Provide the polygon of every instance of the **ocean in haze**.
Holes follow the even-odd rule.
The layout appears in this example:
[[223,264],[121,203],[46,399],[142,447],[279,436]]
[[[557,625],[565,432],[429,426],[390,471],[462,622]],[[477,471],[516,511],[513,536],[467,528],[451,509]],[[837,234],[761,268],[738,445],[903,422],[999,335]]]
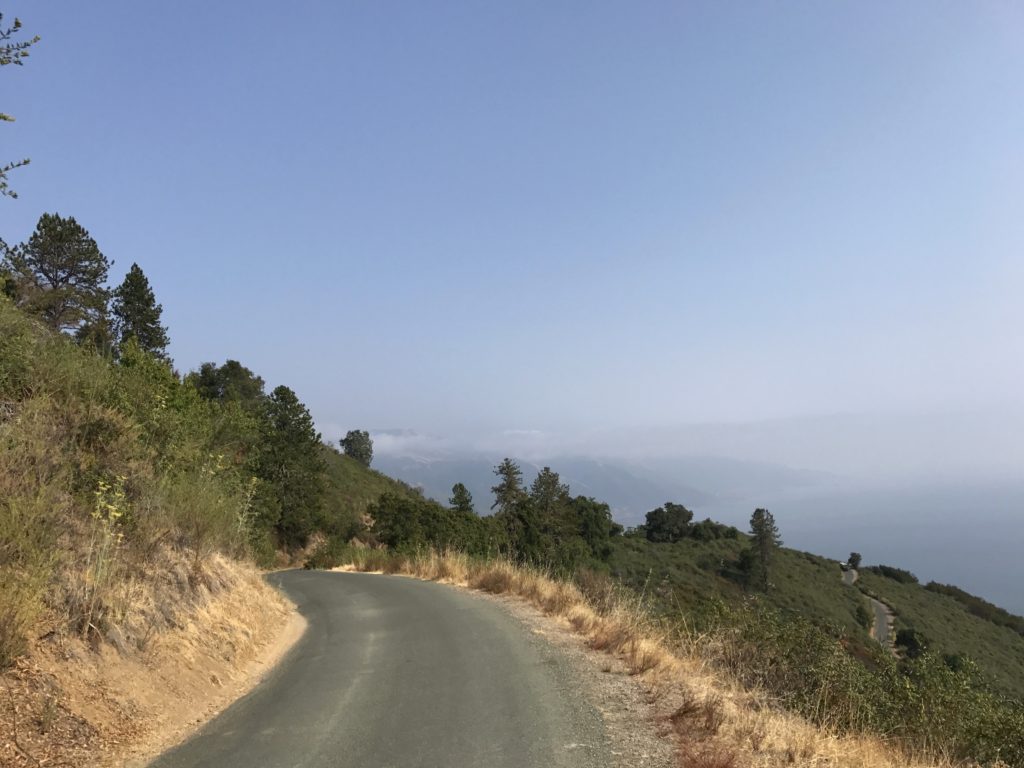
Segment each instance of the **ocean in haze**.
[[[921,487],[894,487],[865,490],[807,490],[760,499],[755,506],[766,506],[775,517],[786,546],[844,560],[851,551],[861,552],[865,564],[885,564],[905,568],[917,575],[922,584],[932,580],[955,585],[1019,615],[1024,615],[1024,483],[1020,484],[952,485]],[[709,516],[747,530],[753,501],[737,499],[694,506],[698,517]]]

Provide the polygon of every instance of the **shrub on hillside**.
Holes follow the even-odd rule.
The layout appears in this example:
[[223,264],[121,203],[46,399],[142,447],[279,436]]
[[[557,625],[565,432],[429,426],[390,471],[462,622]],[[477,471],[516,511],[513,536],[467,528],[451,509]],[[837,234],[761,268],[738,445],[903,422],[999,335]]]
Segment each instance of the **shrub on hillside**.
[[919,584],[917,576],[906,570],[886,565],[868,566],[865,570],[890,579],[906,584]]
[[22,649],[25,632],[45,611],[57,630],[103,634],[109,622],[128,620],[132,605],[124,587],[134,578],[145,578],[156,547],[171,546],[192,551],[196,563],[214,549],[239,555],[247,543],[247,478],[218,441],[217,422],[211,409],[162,362],[126,343],[118,365],[47,331],[0,298],[0,506],[0,663],[6,663]]
[[683,627],[695,649],[718,667],[724,668],[750,688],[767,692],[781,705],[821,725],[845,732],[865,731],[884,734],[902,743],[910,751],[926,750],[992,765],[1001,759],[1010,766],[1024,765],[1024,707],[992,693],[972,662],[962,658],[953,666],[939,655],[924,650],[915,658],[901,663],[876,647],[866,665],[847,652],[841,631],[821,628],[802,618],[782,614],[751,601],[737,608],[718,601],[706,604],[687,615]]

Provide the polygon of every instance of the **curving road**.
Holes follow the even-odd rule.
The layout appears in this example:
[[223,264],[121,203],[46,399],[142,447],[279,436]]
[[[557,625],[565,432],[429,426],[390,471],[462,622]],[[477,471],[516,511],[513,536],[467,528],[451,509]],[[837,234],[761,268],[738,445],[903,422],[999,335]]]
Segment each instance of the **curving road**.
[[[890,628],[891,612],[888,606],[872,597],[866,596],[870,602],[874,613],[874,622],[869,634],[885,648],[890,647]],[[842,573],[843,582],[851,586],[856,583],[859,575],[856,569],[849,568]]]
[[399,577],[352,573],[289,571],[270,575],[269,580],[287,593],[309,623],[305,635],[258,687],[200,730],[192,739],[157,759],[150,768],[270,768],[598,768],[609,765],[609,751],[600,714],[586,702],[559,653],[492,602],[450,587]]

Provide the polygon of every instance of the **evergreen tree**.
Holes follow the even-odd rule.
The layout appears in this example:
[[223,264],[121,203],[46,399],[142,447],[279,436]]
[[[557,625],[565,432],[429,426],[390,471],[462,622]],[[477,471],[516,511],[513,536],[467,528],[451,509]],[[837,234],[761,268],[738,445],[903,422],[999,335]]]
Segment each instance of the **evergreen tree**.
[[105,287],[110,264],[88,232],[72,217],[64,218],[57,214],[43,214],[28,241],[6,251],[4,268],[14,278],[18,306],[39,317],[51,328],[58,331],[76,331],[85,324],[98,322],[106,311],[110,292]]
[[373,443],[368,432],[364,430],[350,430],[340,442],[345,455],[351,457],[367,467],[371,466],[373,454]]
[[449,504],[452,509],[463,514],[475,514],[472,495],[463,483],[456,483],[452,488],[452,494],[449,500]]
[[518,464],[510,458],[505,458],[494,470],[494,474],[499,478],[499,482],[491,489],[496,501],[491,505],[491,510],[496,509],[500,512],[510,512],[515,506],[525,498],[525,493],[522,486],[522,472]]
[[768,591],[770,584],[770,571],[775,552],[782,543],[774,518],[768,510],[760,508],[753,513],[750,523],[752,536],[753,574],[759,587],[764,591]]
[[139,266],[133,263],[123,282],[113,293],[112,313],[115,319],[115,327],[119,343],[123,344],[130,338],[134,338],[140,348],[162,359],[167,359],[166,351],[169,341],[166,327],[161,324],[162,306],[156,302],[154,293],[147,278]]
[[531,486],[530,497],[537,511],[543,516],[552,517],[569,502],[569,488],[567,484],[561,483],[559,474],[546,465],[538,474]]
[[312,416],[289,387],[279,386],[273,390],[266,404],[266,418],[261,450],[258,458],[259,476],[272,485],[280,511],[280,518],[276,525],[279,542],[289,548],[305,546],[320,519],[324,484],[324,464],[320,449],[321,439],[315,429]]

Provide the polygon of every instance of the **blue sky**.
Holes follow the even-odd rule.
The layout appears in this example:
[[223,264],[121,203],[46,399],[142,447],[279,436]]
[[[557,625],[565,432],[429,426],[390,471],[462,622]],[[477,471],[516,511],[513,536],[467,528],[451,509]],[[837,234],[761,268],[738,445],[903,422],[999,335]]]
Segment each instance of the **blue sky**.
[[163,303],[179,368],[236,357],[274,384],[287,383],[309,404],[327,438],[348,427],[402,427],[449,434],[514,429],[583,434],[586,430],[859,413],[1015,411],[1022,407],[1024,294],[1024,10],[1009,3],[561,3],[107,2],[89,5],[38,1],[5,5],[43,38],[25,68],[2,71],[2,105],[19,120],[0,128],[5,155],[34,161],[11,178],[22,198],[0,203],[0,237],[22,241],[44,210],[76,216],[115,262],[114,282],[137,260]]

